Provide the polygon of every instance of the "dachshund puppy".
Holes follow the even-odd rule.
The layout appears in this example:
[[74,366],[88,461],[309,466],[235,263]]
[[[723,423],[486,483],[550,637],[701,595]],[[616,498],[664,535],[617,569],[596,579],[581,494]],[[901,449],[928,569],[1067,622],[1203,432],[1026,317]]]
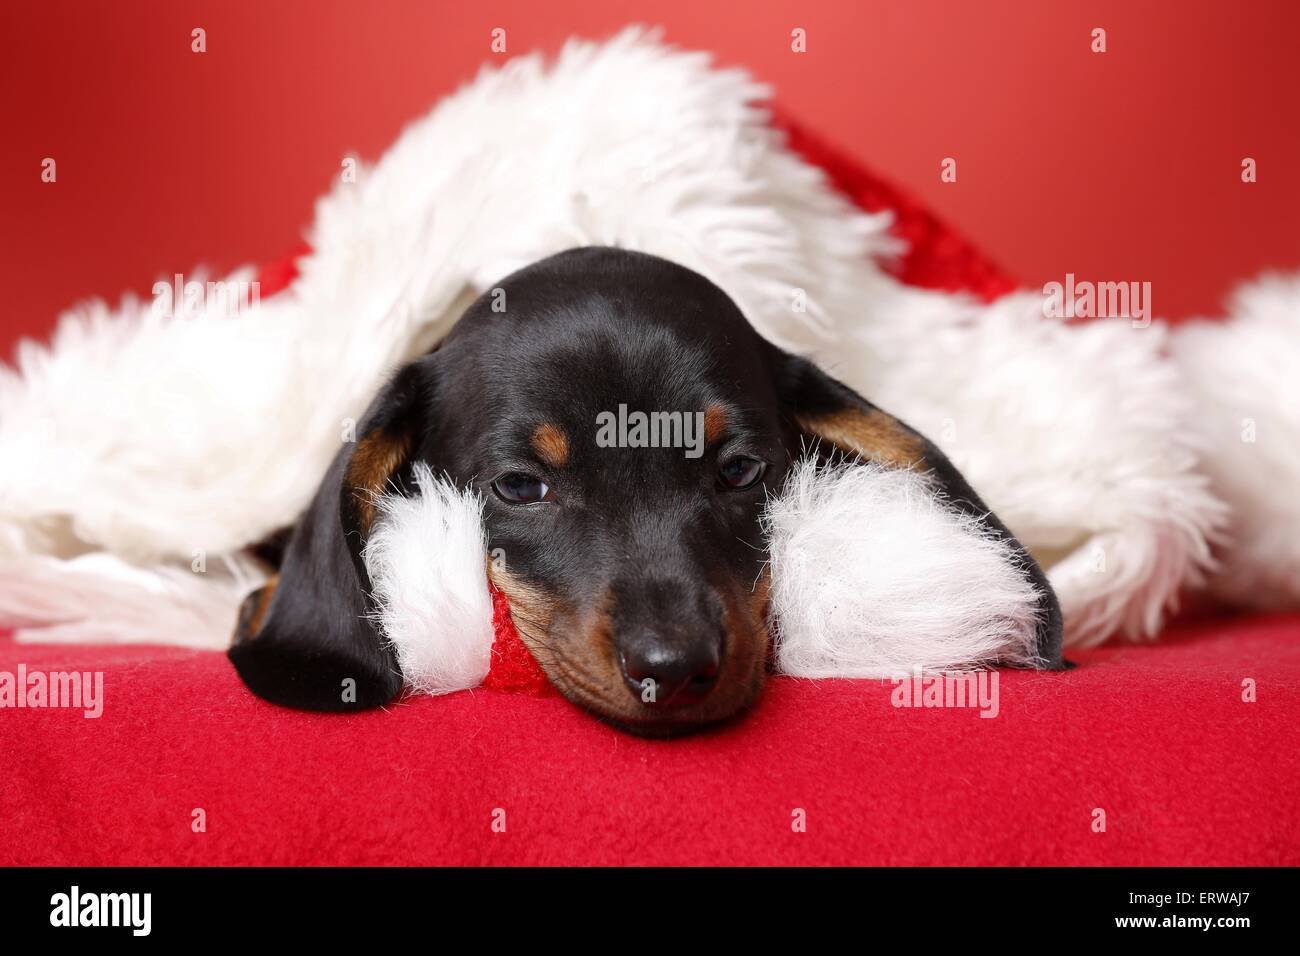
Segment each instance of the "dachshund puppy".
[[[272,702],[307,709],[348,710],[384,705],[404,687],[393,650],[374,628],[372,585],[362,557],[381,493],[411,494],[416,462],[481,495],[489,552],[504,551],[508,572],[489,564],[492,581],[507,596],[518,632],[551,681],[567,698],[624,729],[657,736],[687,731],[733,717],[752,704],[763,683],[769,652],[767,555],[760,522],[767,496],[778,493],[792,464],[806,455],[858,459],[925,471],[953,505],[1010,545],[1039,594],[1037,652],[1044,668],[1062,668],[1059,605],[1042,571],[933,444],[809,363],[764,341],[723,291],[698,274],[655,256],[609,248],[581,248],[548,258],[505,279],[503,312],[488,294],[472,305],[438,348],[401,369],[375,400],[360,424],[356,442],[341,450],[289,541],[278,581],[247,599],[229,656],[250,689]],[[340,700],[341,681],[355,680],[355,700]]]

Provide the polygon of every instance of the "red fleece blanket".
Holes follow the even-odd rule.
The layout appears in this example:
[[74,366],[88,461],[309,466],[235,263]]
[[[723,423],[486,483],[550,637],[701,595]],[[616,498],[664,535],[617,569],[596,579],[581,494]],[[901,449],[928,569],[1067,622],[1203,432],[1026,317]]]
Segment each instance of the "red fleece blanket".
[[[0,710],[0,864],[277,864],[498,863],[521,864],[1300,864],[1300,747],[1300,616],[1205,621],[1181,627],[1157,645],[1107,648],[1075,656],[1081,666],[1064,674],[1000,672],[997,717],[983,719],[978,708],[894,707],[900,689],[888,682],[773,678],[753,715],[724,729],[677,741],[645,741],[611,730],[561,699],[484,690],[403,701],[385,710],[344,717],[281,710],[248,694],[221,654],[178,649],[31,646],[0,639],[0,671],[100,670],[105,674],[102,717],[86,718],[79,709]],[[1245,680],[1254,680],[1255,701],[1243,700]]]
[[[644,741],[613,731],[544,688],[498,600],[498,642],[487,687],[440,698],[413,698],[361,716],[320,715],[281,710],[250,695],[222,654],[150,647],[64,647],[0,644],[0,864],[156,864],[566,863],[581,864],[1300,864],[1300,747],[1300,616],[1209,619],[1183,623],[1154,645],[1113,647],[1072,655],[1081,666],[1062,674],[1005,671],[960,707],[926,706],[957,693],[951,685],[773,678],[754,713],[725,728],[678,741]],[[893,209],[912,250],[895,265],[906,282],[996,298],[1015,284],[908,198],[783,120],[795,146],[864,209]],[[20,673],[38,684],[53,672],[103,673],[102,714],[86,718],[82,708],[10,707],[3,694]],[[295,274],[290,261],[264,270],[262,293],[269,296]]]

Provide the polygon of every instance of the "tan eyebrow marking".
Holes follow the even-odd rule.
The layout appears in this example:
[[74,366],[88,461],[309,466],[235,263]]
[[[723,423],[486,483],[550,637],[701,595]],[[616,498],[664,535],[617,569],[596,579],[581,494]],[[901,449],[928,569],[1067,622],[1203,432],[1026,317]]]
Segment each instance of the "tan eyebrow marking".
[[558,426],[549,422],[544,422],[537,426],[532,435],[531,442],[534,449],[544,462],[555,468],[562,468],[567,464],[569,456],[569,443],[566,435]]
[[704,414],[704,435],[706,444],[713,444],[720,438],[727,426],[727,409],[719,404],[713,404],[706,407]]

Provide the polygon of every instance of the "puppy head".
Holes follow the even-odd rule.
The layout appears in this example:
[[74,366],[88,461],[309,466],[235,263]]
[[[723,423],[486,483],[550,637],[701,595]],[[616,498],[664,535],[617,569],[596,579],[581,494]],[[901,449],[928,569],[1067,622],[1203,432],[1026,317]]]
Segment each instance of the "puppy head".
[[[512,275],[470,309],[436,351],[403,369],[371,406],[355,448],[343,450],[291,542],[275,595],[256,602],[230,655],[253,690],[280,702],[335,710],[340,667],[365,674],[355,707],[384,701],[401,689],[394,661],[365,618],[371,587],[360,554],[375,518],[374,498],[383,492],[411,493],[411,467],[421,461],[482,498],[490,578],[507,595],[518,632],[555,686],[569,699],[627,730],[666,735],[709,725],[745,710],[761,688],[768,652],[766,550],[760,522],[766,498],[778,492],[792,463],[810,450],[930,469],[953,498],[986,515],[988,511],[931,444],[810,365],[762,340],[723,291],[690,270],[644,254],[595,247],[561,254]],[[287,680],[286,656],[305,665]]]
[[456,482],[478,489],[484,499],[492,581],[508,596],[518,631],[551,680],[566,696],[620,725],[648,732],[667,732],[723,719],[746,707],[761,686],[767,655],[765,554],[759,522],[767,493],[779,488],[790,461],[790,437],[775,393],[767,347],[722,292],[701,277],[661,259],[613,250],[580,250],[540,264],[503,282],[506,311],[494,313],[488,301],[471,308],[437,356],[450,394],[471,396],[474,407],[449,430],[435,455]]

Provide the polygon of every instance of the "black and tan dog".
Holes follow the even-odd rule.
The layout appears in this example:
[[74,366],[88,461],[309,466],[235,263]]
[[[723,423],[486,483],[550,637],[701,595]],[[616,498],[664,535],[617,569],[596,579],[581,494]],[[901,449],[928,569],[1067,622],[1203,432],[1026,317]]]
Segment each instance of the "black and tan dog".
[[[437,349],[402,368],[377,397],[361,423],[357,442],[340,452],[289,541],[278,580],[246,601],[230,656],[247,686],[267,700],[304,709],[349,710],[381,705],[399,694],[404,684],[394,654],[371,624],[371,585],[362,556],[379,492],[411,493],[413,463],[422,462],[482,495],[489,548],[507,553],[509,572],[493,571],[493,583],[507,595],[519,633],[554,685],[569,699],[624,728],[643,733],[679,733],[742,713],[760,691],[768,658],[766,555],[760,520],[767,494],[778,492],[791,464],[811,448],[927,471],[951,501],[1011,543],[1042,598],[1036,644],[1044,667],[1061,668],[1060,609],[1043,573],[933,444],[809,363],[764,341],[722,291],[700,275],[658,257],[608,248],[582,248],[551,257],[503,280],[506,309],[494,310],[499,294],[475,302]],[[598,423],[620,409],[689,411],[702,426],[698,448],[632,447],[600,440]],[[356,681],[356,701],[341,700],[339,688],[346,677]]]

